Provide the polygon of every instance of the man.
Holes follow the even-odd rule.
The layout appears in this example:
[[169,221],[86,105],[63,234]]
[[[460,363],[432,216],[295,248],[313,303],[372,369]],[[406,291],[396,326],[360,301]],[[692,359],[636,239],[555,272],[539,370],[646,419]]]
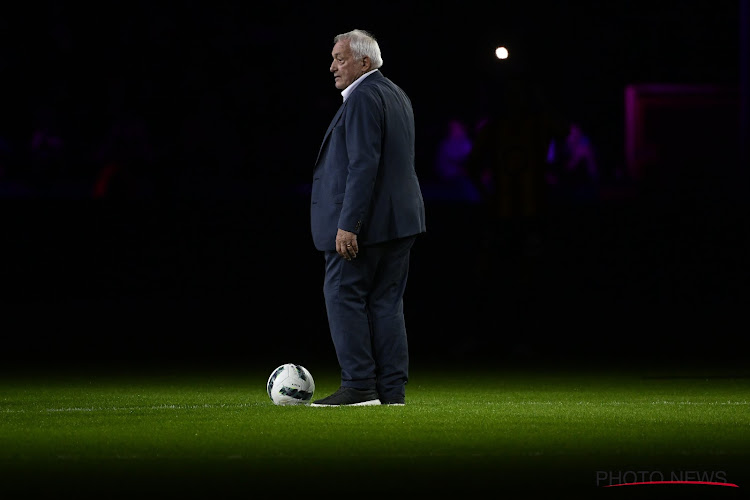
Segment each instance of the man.
[[311,230],[315,247],[323,253],[325,261],[324,294],[331,336],[341,371],[340,388],[332,395],[313,402],[310,406],[359,406],[384,404],[401,405],[405,404],[405,386],[408,380],[408,351],[403,305],[411,249],[418,235],[426,231],[424,203],[414,164],[415,124],[410,98],[378,70],[383,63],[378,43],[368,32],[354,30],[335,37],[330,69],[337,89],[341,90],[344,101],[326,131],[314,169],[311,202]]

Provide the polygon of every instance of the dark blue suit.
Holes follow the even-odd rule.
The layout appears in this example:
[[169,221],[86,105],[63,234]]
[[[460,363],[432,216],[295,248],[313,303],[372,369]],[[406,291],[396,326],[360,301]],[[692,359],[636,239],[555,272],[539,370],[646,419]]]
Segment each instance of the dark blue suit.
[[[326,265],[324,291],[331,335],[341,369],[341,386],[363,389],[377,388],[381,400],[403,399],[408,375],[407,341],[403,310],[403,298],[408,272],[410,250],[417,235],[426,231],[424,202],[415,169],[415,139],[413,110],[408,95],[378,71],[372,71],[351,93],[335,115],[324,137],[314,169],[311,202],[311,230],[315,247],[324,253]],[[335,239],[338,228],[358,234],[359,255],[351,261],[343,258],[335,252]]]

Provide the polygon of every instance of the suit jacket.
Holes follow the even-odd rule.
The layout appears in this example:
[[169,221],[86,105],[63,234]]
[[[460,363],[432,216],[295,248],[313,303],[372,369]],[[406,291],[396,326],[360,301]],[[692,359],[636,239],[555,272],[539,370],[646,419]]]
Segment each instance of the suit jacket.
[[415,167],[415,130],[413,110],[409,97],[402,90],[379,71],[375,71],[363,80],[352,92],[336,113],[325,134],[314,168],[311,198],[311,228],[314,245],[319,251],[335,251],[335,236],[339,228],[358,234],[358,244],[365,245],[378,243],[426,232],[424,203]]

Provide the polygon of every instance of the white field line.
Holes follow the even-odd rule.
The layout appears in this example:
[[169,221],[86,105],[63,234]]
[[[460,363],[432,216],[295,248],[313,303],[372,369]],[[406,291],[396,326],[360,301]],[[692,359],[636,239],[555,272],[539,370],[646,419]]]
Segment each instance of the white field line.
[[[116,407],[81,407],[59,408],[50,408],[38,411],[41,412],[53,413],[60,412],[89,412],[112,411],[156,410],[171,410],[176,409],[180,410],[226,408],[240,408],[262,406],[260,403],[245,403],[232,405],[224,404],[214,405],[210,404],[194,405],[180,405],[168,404],[152,406],[138,406]],[[22,409],[4,409],[0,408],[0,413],[26,413],[29,411]]]
[[[483,405],[522,406],[530,405],[565,406],[573,405],[598,407],[611,406],[663,405],[686,406],[750,406],[750,401],[719,401],[705,402],[683,401],[670,401],[662,400],[647,402],[617,401],[602,402],[580,401],[573,403],[558,401],[526,401],[516,402],[506,401],[484,402]],[[156,410],[182,410],[228,408],[245,408],[263,406],[268,406],[264,403],[246,403],[233,405],[223,404],[182,405],[168,404],[149,406],[103,407],[85,407],[51,408],[39,411],[48,413],[63,412],[92,412],[115,411]],[[0,409],[0,413],[24,413],[28,410],[19,409]]]

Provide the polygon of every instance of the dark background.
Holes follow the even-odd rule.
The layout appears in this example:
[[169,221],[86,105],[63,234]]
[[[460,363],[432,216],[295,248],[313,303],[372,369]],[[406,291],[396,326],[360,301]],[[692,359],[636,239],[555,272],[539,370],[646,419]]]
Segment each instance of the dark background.
[[[383,1],[365,5],[340,2],[112,2],[95,5],[73,2],[44,2],[12,7],[0,18],[2,82],[0,201],[2,207],[0,331],[3,363],[173,360],[197,363],[257,360],[274,366],[286,362],[335,361],[328,334],[322,292],[323,262],[309,236],[307,185],[324,131],[342,99],[328,71],[333,35],[355,28],[368,29],[379,39],[385,63],[381,71],[411,95],[417,123],[417,169],[423,183],[431,182],[436,149],[448,119],[456,117],[473,124],[490,111],[502,110],[502,93],[509,80],[543,87],[555,111],[581,122],[597,146],[602,178],[595,197],[551,203],[544,219],[544,238],[530,274],[518,277],[517,254],[476,250],[487,229],[481,206],[426,197],[428,233],[416,243],[405,304],[413,359],[426,362],[542,360],[745,359],[742,344],[747,335],[747,104],[719,123],[684,115],[677,134],[668,133],[678,122],[662,121],[660,131],[684,152],[651,165],[648,178],[631,178],[625,160],[624,89],[633,84],[708,84],[733,89],[739,103],[748,102],[748,2],[671,1],[457,2]],[[97,187],[114,161],[125,156],[135,162],[131,180]],[[508,270],[487,291],[477,260],[496,259]],[[56,147],[34,147],[35,132],[59,139]],[[495,46],[509,46],[512,58],[502,63],[493,58]]]

